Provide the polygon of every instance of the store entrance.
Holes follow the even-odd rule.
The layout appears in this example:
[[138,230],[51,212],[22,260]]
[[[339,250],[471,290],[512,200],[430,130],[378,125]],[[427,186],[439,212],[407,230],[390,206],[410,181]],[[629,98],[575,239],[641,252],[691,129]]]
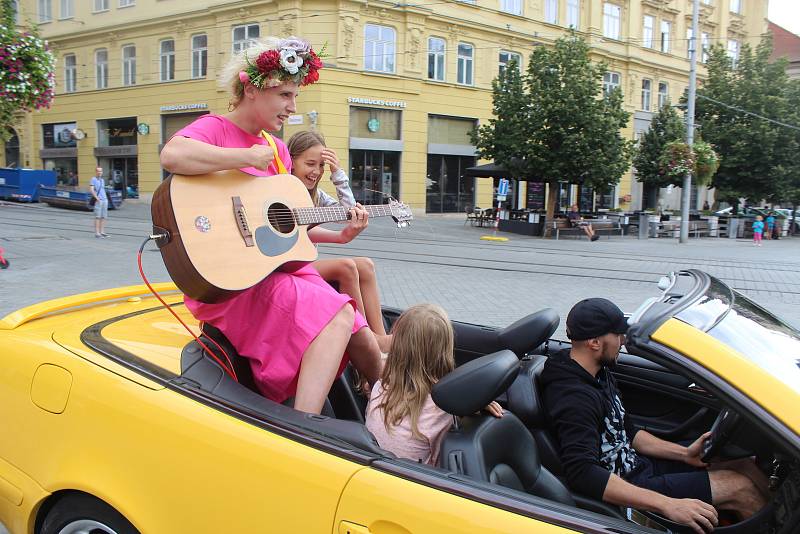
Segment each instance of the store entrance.
[[427,167],[426,213],[463,212],[467,206],[474,206],[474,190],[475,178],[465,176],[465,170],[475,165],[476,161],[474,157],[451,155],[428,154]]
[[365,205],[374,204],[384,204],[389,196],[399,198],[399,167],[400,153],[391,151],[381,151],[350,149],[351,170],[350,183],[356,201]]
[[135,156],[131,158],[109,158],[101,159],[100,166],[107,170],[108,184],[112,186],[114,190],[120,191],[124,198],[139,198],[138,169],[138,160]]

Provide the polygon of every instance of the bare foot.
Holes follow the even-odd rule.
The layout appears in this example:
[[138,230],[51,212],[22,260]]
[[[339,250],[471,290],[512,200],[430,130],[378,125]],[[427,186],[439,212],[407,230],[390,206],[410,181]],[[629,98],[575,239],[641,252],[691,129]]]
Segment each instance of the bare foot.
[[388,353],[391,345],[392,338],[392,334],[384,335],[375,334],[375,337],[380,349],[384,353]]

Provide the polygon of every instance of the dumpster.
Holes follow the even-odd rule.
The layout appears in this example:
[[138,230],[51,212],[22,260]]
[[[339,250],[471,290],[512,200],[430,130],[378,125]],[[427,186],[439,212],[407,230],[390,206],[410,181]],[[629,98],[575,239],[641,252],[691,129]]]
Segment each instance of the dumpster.
[[13,200],[25,202],[38,202],[39,198],[40,186],[55,186],[56,182],[56,175],[54,171],[16,168],[0,168],[0,198],[8,200]]
[[[39,195],[41,201],[53,206],[90,211],[93,209],[89,204],[89,200],[92,196],[90,192],[79,188],[75,186],[53,186],[51,187],[41,187]],[[122,203],[122,194],[107,185],[106,191],[109,201],[109,210],[118,209]]]

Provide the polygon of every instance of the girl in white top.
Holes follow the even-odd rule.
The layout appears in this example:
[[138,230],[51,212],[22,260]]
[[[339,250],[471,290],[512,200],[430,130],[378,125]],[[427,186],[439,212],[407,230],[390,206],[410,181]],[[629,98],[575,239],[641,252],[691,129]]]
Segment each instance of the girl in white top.
[[[431,304],[420,304],[407,309],[397,320],[392,329],[393,337],[388,357],[380,380],[374,384],[366,412],[366,426],[373,434],[381,447],[401,457],[432,465],[437,465],[442,440],[453,422],[453,417],[435,406],[430,394],[433,385],[455,367],[453,330],[447,315],[441,307]],[[502,417],[502,409],[495,401],[486,408],[493,416]]]
[[[301,180],[309,191],[315,206],[331,206],[340,205],[349,209],[357,204],[349,185],[349,178],[341,167],[335,152],[326,146],[324,138],[320,133],[313,131],[302,131],[292,135],[287,144],[293,164],[293,174]],[[334,281],[338,283],[340,292],[351,296],[356,302],[358,310],[364,315],[375,337],[382,352],[388,352],[392,337],[386,333],[381,312],[380,298],[374,264],[371,259],[364,257],[338,258],[316,260],[313,265],[322,277],[329,282]],[[325,164],[329,167],[331,174],[330,178],[336,188],[338,201],[320,189],[318,185],[324,173]]]

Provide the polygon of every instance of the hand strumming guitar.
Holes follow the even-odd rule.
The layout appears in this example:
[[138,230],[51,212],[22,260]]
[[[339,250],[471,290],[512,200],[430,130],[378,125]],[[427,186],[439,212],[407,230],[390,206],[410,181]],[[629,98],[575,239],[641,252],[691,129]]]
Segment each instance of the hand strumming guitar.
[[263,171],[267,169],[274,159],[274,153],[271,147],[266,145],[254,144],[250,148],[244,149],[244,160],[246,164],[245,167],[252,167]]

